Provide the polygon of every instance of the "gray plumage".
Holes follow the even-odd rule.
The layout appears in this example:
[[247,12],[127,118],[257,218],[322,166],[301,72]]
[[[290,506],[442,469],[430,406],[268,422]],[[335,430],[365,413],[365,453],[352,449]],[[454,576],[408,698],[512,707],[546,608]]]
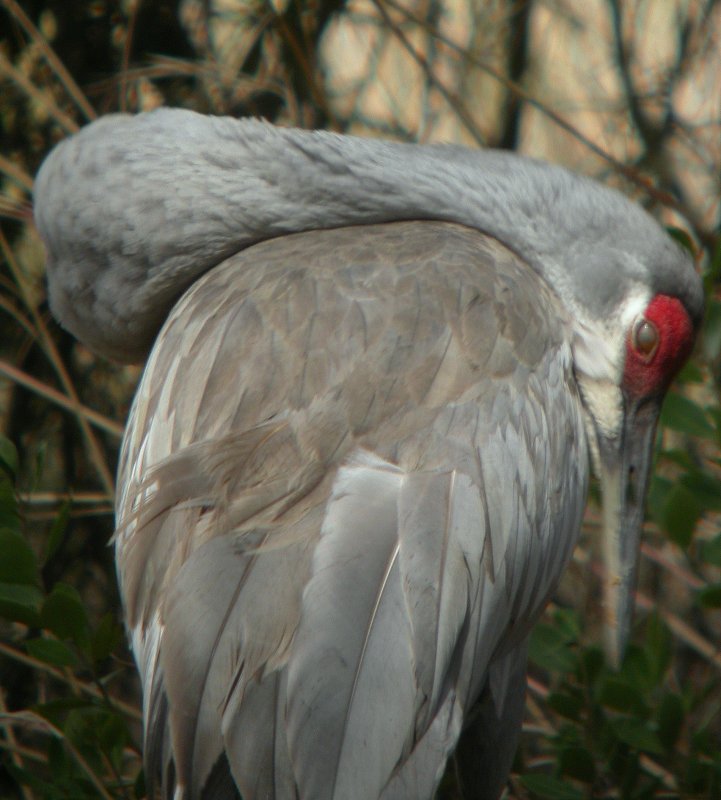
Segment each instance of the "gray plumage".
[[[308,798],[421,800],[433,796],[453,752],[465,797],[496,798],[510,769],[523,711],[527,635],[572,553],[585,504],[590,452],[612,494],[609,526],[623,532],[627,491],[616,491],[614,466],[634,437],[636,405],[651,408],[643,428],[646,443],[671,367],[648,398],[629,395],[623,367],[637,321],[658,294],[678,299],[693,329],[701,317],[701,287],[689,260],[644,211],[612,191],[558,168],[506,154],[375,142],[164,110],[147,115],[107,117],[61,145],[41,169],[36,186],[36,220],[47,247],[51,304],[63,323],[101,353],[135,359],[156,339],[130,413],[118,474],[116,555],[127,620],[144,688],[145,754],[150,786],[174,798]],[[646,464],[623,461],[620,475],[636,474],[639,499],[645,491]]]
[[49,246],[48,275],[53,313],[76,335],[102,354],[125,361],[143,357],[173,302],[198,275],[253,242],[291,232],[406,219],[434,219],[461,223],[497,237],[562,291],[568,304],[602,318],[616,308],[632,280],[657,292],[683,291],[693,312],[700,315],[702,296],[693,272],[677,270],[680,250],[642,209],[614,191],[558,167],[497,151],[475,151],[444,145],[419,146],[273,127],[257,121],[203,116],[186,111],[163,109],[145,115],[109,115],[61,143],[36,176],[35,220]]
[[[459,734],[463,717],[478,698],[494,662],[520,644],[571,553],[580,521],[587,476],[585,434],[569,351],[558,320],[558,303],[542,282],[506,248],[458,225],[417,222],[301,234],[257,245],[223,264],[195,285],[175,309],[158,339],[133,407],[119,472],[118,566],[139,661],[159,661],[144,673],[146,692],[160,679],[168,696],[176,773],[197,795],[224,749],[245,798],[255,797],[254,782],[271,785],[277,757],[307,798],[430,797]],[[148,657],[145,634],[159,608],[164,628],[162,649]],[[244,702],[256,708],[244,734],[253,739],[251,757],[242,741]],[[427,752],[411,776],[399,767],[421,746]],[[285,695],[284,721],[262,734],[256,729],[275,720],[280,691]],[[560,410],[565,430],[557,432],[545,408]],[[519,288],[530,280],[535,290],[518,303]],[[513,505],[505,501],[509,478],[517,492]],[[501,690],[496,703],[514,703]]]

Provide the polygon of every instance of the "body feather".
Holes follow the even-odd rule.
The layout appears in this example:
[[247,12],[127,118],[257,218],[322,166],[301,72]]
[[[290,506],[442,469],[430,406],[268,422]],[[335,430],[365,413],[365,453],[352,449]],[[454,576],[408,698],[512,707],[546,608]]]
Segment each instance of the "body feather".
[[[212,272],[189,290],[161,332],[133,406],[121,459],[116,544],[120,577],[144,684],[148,781],[169,796],[203,798],[234,783],[244,798],[431,798],[467,724],[476,738],[489,735],[471,720],[518,717],[530,616],[538,613],[571,552],[582,510],[586,473],[564,467],[585,449],[583,424],[561,314],[539,309],[538,292],[554,307],[554,297],[527,266],[498,243],[466,228],[443,224],[400,224],[303,234],[255,246]],[[533,405],[539,392],[545,409],[557,407],[574,425],[564,447],[551,450],[544,439],[555,419]],[[501,787],[509,754],[487,758],[487,784]],[[562,545],[550,541],[559,503],[567,512]],[[509,280],[533,284],[524,304],[507,292]],[[173,408],[168,382],[186,387],[182,406]],[[210,352],[198,338],[221,340]],[[534,378],[557,369],[551,383]],[[511,479],[513,503],[502,504]]]

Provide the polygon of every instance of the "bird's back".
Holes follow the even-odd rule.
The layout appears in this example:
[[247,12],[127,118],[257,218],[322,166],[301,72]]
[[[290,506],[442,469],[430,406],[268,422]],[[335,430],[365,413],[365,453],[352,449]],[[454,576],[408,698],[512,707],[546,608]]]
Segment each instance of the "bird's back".
[[[562,307],[539,276],[499,242],[458,224],[405,222],[295,234],[258,244],[214,268],[181,298],[156,341],[129,419],[119,473],[116,547],[124,600],[145,690],[146,756],[150,779],[170,793],[177,782],[189,797],[233,797],[233,781],[245,797],[430,798],[473,705],[484,702],[479,719],[519,715],[521,707],[512,696],[525,681],[523,641],[571,553],[581,516],[587,478],[585,435]],[[492,795],[500,787],[516,743],[505,732],[486,754],[487,770],[479,777]]]

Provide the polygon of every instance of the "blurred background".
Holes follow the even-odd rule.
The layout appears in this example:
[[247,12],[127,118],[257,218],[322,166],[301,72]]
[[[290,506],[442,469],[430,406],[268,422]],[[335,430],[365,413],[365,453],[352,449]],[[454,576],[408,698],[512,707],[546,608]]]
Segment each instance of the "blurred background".
[[[45,298],[43,251],[32,221],[32,178],[50,147],[99,115],[172,105],[214,114],[261,116],[276,123],[412,141],[441,141],[511,149],[563,164],[617,187],[647,207],[694,254],[707,288],[708,306],[702,339],[664,407],[655,476],[651,488],[633,644],[620,671],[609,670],[598,647],[599,569],[594,540],[599,520],[593,499],[574,562],[533,638],[526,730],[506,794],[514,798],[721,798],[721,413],[718,390],[721,379],[721,3],[716,0],[77,0],[0,0],[0,798],[142,798],[138,684],[122,631],[111,548],[114,472],[123,425],[140,369],[99,360],[52,321]],[[440,796],[460,799],[450,766]]]

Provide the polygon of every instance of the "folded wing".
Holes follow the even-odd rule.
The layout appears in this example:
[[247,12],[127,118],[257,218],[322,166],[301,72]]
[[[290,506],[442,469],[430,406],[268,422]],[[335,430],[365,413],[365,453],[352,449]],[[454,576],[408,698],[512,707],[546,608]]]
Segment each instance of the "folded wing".
[[[143,681],[148,780],[170,797],[317,798],[431,798],[465,727],[472,719],[507,720],[511,733],[519,724],[525,636],[571,552],[580,517],[585,471],[567,467],[586,446],[567,345],[551,294],[522,261],[491,239],[459,226],[437,223],[397,224],[295,235],[251,248],[212,272],[183,297],[159,337],[134,403],[121,461],[116,547],[124,599]],[[485,786],[501,787],[516,739],[509,732],[484,762]],[[558,411],[564,434],[549,446]],[[468,728],[476,743],[484,741],[484,724]]]

